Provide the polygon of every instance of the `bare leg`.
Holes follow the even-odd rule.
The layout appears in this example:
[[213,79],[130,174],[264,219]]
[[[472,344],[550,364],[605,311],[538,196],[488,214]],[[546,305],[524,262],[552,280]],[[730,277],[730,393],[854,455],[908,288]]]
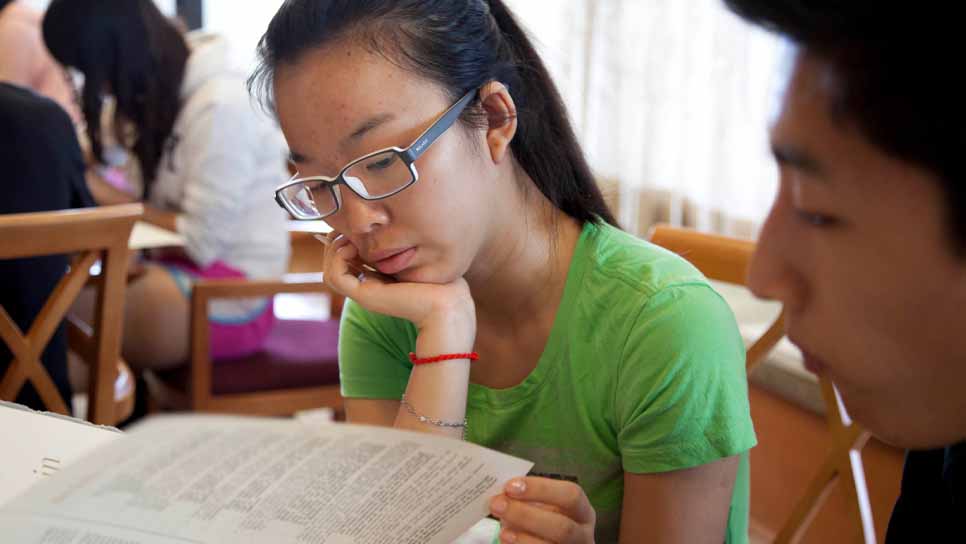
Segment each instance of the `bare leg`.
[[[189,303],[174,280],[163,267],[150,264],[144,266],[144,273],[127,286],[125,297],[122,348],[122,356],[133,369],[164,369],[181,365],[187,361],[189,349]],[[96,301],[94,288],[87,288],[80,294],[71,312],[90,324],[92,320]],[[71,357],[69,366],[72,384],[76,387],[86,382],[87,367],[78,357]]]
[[189,303],[170,274],[162,266],[146,265],[144,274],[128,286],[125,301],[125,308],[122,356],[134,369],[163,369],[175,367],[187,362],[189,350]]

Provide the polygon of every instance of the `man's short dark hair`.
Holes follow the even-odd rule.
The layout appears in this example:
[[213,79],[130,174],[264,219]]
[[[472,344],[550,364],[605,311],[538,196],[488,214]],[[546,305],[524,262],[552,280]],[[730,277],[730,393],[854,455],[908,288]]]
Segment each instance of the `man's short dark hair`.
[[959,255],[966,256],[966,180],[963,167],[966,156],[966,79],[959,73],[964,66],[962,21],[949,6],[939,10],[935,4],[844,2],[817,3],[806,0],[724,0],[730,9],[748,21],[788,37],[809,53],[829,64],[836,80],[829,106],[833,119],[853,124],[876,146],[901,159],[917,164],[937,175],[947,198],[952,239]]

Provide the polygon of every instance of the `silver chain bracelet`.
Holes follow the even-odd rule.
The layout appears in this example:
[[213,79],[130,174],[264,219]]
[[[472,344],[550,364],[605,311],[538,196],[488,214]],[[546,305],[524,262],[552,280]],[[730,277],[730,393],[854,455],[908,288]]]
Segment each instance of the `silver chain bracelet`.
[[438,427],[453,428],[462,428],[464,433],[468,427],[466,419],[461,422],[454,422],[437,419],[417,413],[413,406],[407,401],[404,393],[400,402],[407,412],[423,423],[427,423]]

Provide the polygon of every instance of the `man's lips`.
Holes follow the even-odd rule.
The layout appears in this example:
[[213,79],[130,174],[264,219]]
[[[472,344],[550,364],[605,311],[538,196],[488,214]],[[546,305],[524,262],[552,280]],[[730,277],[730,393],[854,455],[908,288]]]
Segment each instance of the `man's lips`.
[[793,342],[801,351],[803,359],[803,364],[806,370],[814,374],[819,375],[823,373],[828,365],[826,363],[822,358],[810,351],[805,347],[797,342],[793,341]]
[[790,324],[786,320],[786,336],[789,341],[800,350],[803,360],[803,365],[806,370],[816,375],[821,374],[826,367],[825,362],[807,346],[788,325]]

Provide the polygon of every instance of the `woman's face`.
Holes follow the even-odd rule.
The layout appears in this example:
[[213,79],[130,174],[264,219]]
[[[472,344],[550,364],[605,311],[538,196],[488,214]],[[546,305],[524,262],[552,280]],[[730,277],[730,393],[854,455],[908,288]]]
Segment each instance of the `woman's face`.
[[[340,185],[341,205],[339,211],[324,220],[337,231],[345,235],[357,247],[363,260],[399,280],[444,283],[466,274],[483,247],[498,199],[492,189],[495,167],[486,157],[485,131],[471,131],[457,122],[414,162],[420,179],[398,194],[379,201],[367,201]],[[274,84],[277,114],[299,176],[335,176],[351,161],[370,152],[393,146],[405,149],[451,105],[452,100],[435,84],[412,75],[377,54],[350,43],[339,43],[307,53],[295,63],[278,68]]]

